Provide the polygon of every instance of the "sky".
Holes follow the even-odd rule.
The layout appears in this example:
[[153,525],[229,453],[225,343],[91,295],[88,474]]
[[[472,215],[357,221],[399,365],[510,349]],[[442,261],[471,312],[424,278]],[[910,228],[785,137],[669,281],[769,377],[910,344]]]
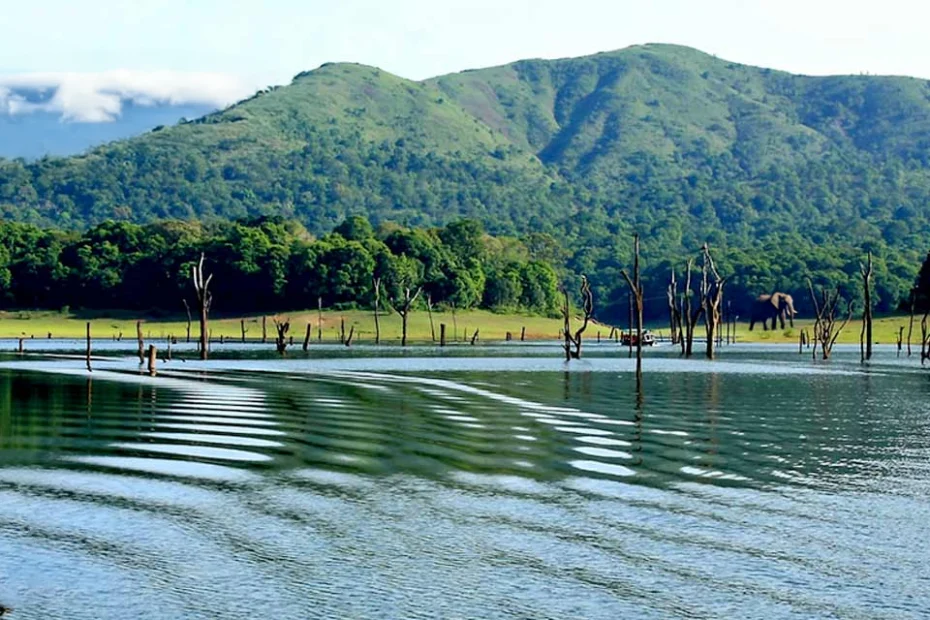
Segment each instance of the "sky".
[[293,75],[331,61],[350,61],[373,65],[407,78],[419,79],[461,70],[497,65],[525,58],[554,58],[585,55],[652,41],[689,45],[732,61],[814,75],[841,73],[894,74],[930,78],[930,39],[925,32],[930,16],[930,3],[913,0],[475,0],[51,0],[29,2],[6,0],[0,14],[0,111],[11,84],[38,80],[51,86],[65,84],[80,97],[107,89],[160,96],[178,91],[185,102],[198,95],[205,101],[229,102],[259,87],[289,82]]

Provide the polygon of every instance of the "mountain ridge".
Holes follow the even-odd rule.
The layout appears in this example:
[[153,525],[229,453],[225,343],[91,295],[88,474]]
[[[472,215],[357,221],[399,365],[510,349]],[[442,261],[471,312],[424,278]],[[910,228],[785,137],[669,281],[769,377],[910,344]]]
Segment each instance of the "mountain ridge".
[[275,215],[301,220],[313,233],[324,234],[350,214],[403,225],[436,226],[463,217],[481,220],[493,234],[551,233],[571,250],[570,268],[582,273],[613,269],[632,232],[642,233],[645,251],[660,259],[681,256],[707,241],[735,255],[744,267],[753,260],[750,248],[765,247],[772,256],[752,270],[755,286],[790,288],[796,255],[803,256],[804,269],[847,274],[854,248],[869,248],[895,272],[892,295],[899,295],[919,261],[930,226],[930,83],[919,78],[860,76],[803,76],[731,62],[680,45],[648,44],[578,58],[530,60],[414,81],[356,63],[331,63],[297,75],[289,85],[267,89],[231,107],[182,124],[103,146],[77,157],[0,164],[0,214],[7,218],[79,228],[112,218],[143,222],[167,218],[229,219]]

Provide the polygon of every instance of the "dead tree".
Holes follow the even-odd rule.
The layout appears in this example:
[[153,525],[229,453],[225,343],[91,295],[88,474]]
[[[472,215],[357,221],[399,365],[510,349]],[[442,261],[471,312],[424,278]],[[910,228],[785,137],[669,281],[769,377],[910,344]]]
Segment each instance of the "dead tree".
[[191,329],[192,319],[189,305],[186,299],[182,298],[182,301],[185,307],[186,312],[187,316],[186,333],[186,342],[190,344],[191,336]]
[[594,305],[593,296],[588,279],[582,274],[581,292],[583,316],[583,322],[580,328],[572,336],[570,320],[571,310],[567,291],[563,287],[564,300],[563,311],[564,327],[563,332],[565,340],[563,346],[567,362],[573,359],[580,359],[581,355],[583,334],[592,318]]
[[141,326],[141,321],[136,322],[137,339],[138,351],[138,355],[140,362],[140,366],[144,365],[145,359],[145,355],[143,334]]
[[702,248],[702,257],[701,309],[704,316],[707,341],[706,346],[706,357],[711,360],[715,359],[715,336],[721,321],[721,310],[722,300],[726,278],[722,278],[716,268],[709,250],[709,246],[705,243]]
[[208,290],[212,279],[212,274],[204,278],[203,272],[204,254],[202,253],[198,264],[192,267],[192,278],[197,297],[199,309],[200,333],[200,360],[208,360],[208,316],[212,303],[212,293]]
[[374,293],[374,314],[375,336],[375,343],[376,345],[380,344],[380,317],[379,319],[380,305],[381,277],[373,277],[372,281]]
[[321,295],[318,299],[318,330],[317,332],[318,342],[322,342],[323,315],[322,310],[322,298]]
[[636,312],[636,378],[638,389],[641,389],[642,383],[642,361],[643,339],[643,289],[640,277],[640,251],[639,234],[634,234],[634,262],[633,275],[632,280],[625,270],[621,270],[621,274],[626,281],[632,295],[635,300]]
[[930,356],[930,333],[928,333],[928,316],[930,316],[930,309],[929,307],[923,316],[921,322],[921,364],[923,365]]
[[303,343],[302,349],[304,352],[308,351],[311,334],[312,329],[312,325],[310,321],[308,321],[307,326],[305,337]]
[[405,286],[402,288],[403,296],[400,300],[392,299],[390,303],[397,314],[401,317],[402,323],[402,332],[401,347],[407,346],[408,318],[412,307],[422,290],[422,286],[413,291],[411,286]]
[[830,358],[834,344],[851,319],[853,311],[851,301],[847,302],[847,314],[841,325],[837,326],[837,312],[840,301],[840,294],[838,289],[828,290],[822,288],[819,301],[811,282],[808,278],[808,286],[815,312],[814,340],[815,344],[812,355],[816,358],[816,346],[819,341],[821,349],[822,359],[826,360]]
[[684,294],[682,298],[682,314],[685,320],[685,345],[683,350],[685,357],[691,357],[693,350],[693,342],[696,325],[704,310],[704,306],[698,299],[698,303],[694,303],[694,294],[691,288],[691,280],[693,264],[693,259],[689,259],[687,264],[686,273],[686,278]]
[[862,322],[863,322],[860,334],[860,347],[861,363],[871,359],[872,355],[872,312],[871,289],[871,281],[873,273],[872,256],[869,251],[866,265],[860,264],[860,272],[863,282],[863,288],[864,304]]
[[277,351],[281,356],[285,355],[288,344],[287,336],[290,326],[289,320],[280,320],[274,316],[273,321],[276,331],[276,338],[275,342]]
[[242,344],[246,342],[246,336],[248,331],[245,325],[245,320],[241,318],[240,322],[241,340]]
[[912,354],[911,345],[914,321],[914,317],[917,288],[912,288],[911,292],[909,314],[909,322],[907,340],[907,354],[909,358]]
[[431,294],[427,293],[426,302],[429,320],[431,332],[431,338],[434,343],[436,340],[436,336],[432,312],[432,305]]
[[670,277],[669,284],[667,288],[667,297],[669,313],[671,344],[683,344],[681,308],[678,296],[678,285],[674,268],[670,273]]

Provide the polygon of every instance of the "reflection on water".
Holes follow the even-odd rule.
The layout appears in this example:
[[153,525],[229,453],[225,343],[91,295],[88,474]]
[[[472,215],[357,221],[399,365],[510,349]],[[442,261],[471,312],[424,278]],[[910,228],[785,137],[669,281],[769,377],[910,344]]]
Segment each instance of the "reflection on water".
[[19,618],[464,617],[578,618],[765,617],[915,618],[930,615],[927,528],[930,518],[930,384],[926,375],[889,353],[866,370],[840,357],[830,366],[753,348],[715,365],[663,357],[647,360],[643,398],[638,400],[630,360],[606,353],[573,366],[572,371],[527,347],[491,357],[368,358],[357,353],[332,359],[250,360],[166,365],[158,379],[140,375],[119,358],[87,377],[77,361],[13,362],[0,369],[0,601],[13,606]]

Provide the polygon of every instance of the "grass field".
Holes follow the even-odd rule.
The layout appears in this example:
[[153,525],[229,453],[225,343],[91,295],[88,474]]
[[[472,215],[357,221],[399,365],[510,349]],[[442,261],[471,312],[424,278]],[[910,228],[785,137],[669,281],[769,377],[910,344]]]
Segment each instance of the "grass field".
[[[86,321],[91,321],[92,337],[110,339],[122,333],[123,338],[135,339],[137,318],[123,313],[114,313],[110,316],[85,317],[52,312],[25,311],[0,313],[0,338],[47,338],[49,333],[54,338],[84,338]],[[448,313],[433,312],[433,322],[437,340],[440,333],[440,323],[446,323],[448,341],[456,340],[452,332],[457,331],[458,339],[470,338],[476,329],[480,329],[479,340],[503,340],[509,331],[515,339],[520,339],[521,329],[526,327],[526,339],[556,339],[561,325],[560,320],[536,316],[506,315],[477,310],[456,313],[455,319]],[[322,338],[324,342],[338,340],[342,321],[347,333],[354,328],[354,341],[373,341],[375,336],[374,316],[371,311],[323,311]],[[241,320],[245,320],[246,339],[253,340],[262,338],[262,316],[212,318],[208,327],[214,338],[241,339]],[[290,320],[290,334],[298,342],[303,341],[309,321],[314,342],[319,338],[319,315],[315,310],[280,314],[277,318]],[[145,338],[165,338],[172,335],[182,339],[186,336],[186,319],[177,320],[143,319],[142,329]],[[427,312],[416,312],[409,315],[408,338],[413,341],[433,340]],[[400,341],[401,321],[399,315],[382,313],[380,317],[382,342]],[[268,340],[273,341],[275,336],[274,315],[267,315],[266,326]],[[196,320],[191,327],[192,339],[197,337],[199,326]],[[596,336],[597,327],[588,327],[592,336]],[[610,328],[601,328],[605,337]]]
[[[123,312],[87,317],[43,311],[20,311],[16,312],[0,312],[0,338],[47,338],[49,333],[54,338],[84,338],[86,321],[91,321],[92,337],[110,339],[122,333],[123,338],[135,338],[136,317]],[[438,340],[441,322],[447,324],[447,340],[454,341],[454,327],[459,340],[470,339],[476,329],[480,330],[480,340],[504,340],[508,331],[518,340],[525,326],[527,340],[556,339],[561,328],[561,320],[536,316],[497,314],[481,310],[457,312],[454,320],[450,313],[433,312],[433,321]],[[355,327],[354,339],[359,342],[372,341],[375,333],[373,314],[369,311],[323,311],[322,338],[324,342],[338,341],[341,321],[345,321],[346,332]],[[776,343],[796,343],[801,329],[812,330],[812,320],[795,320],[795,326],[784,330],[764,331],[757,325],[752,333],[745,322],[737,324],[736,333],[739,342]],[[240,321],[245,320],[248,340],[260,339],[262,335],[261,316],[225,317],[211,319],[209,327],[213,338],[241,339]],[[145,338],[165,338],[171,335],[181,338],[186,336],[186,320],[145,319],[142,326]],[[903,326],[907,338],[908,316],[877,318],[873,324],[873,338],[876,343],[892,344],[896,342],[899,328]],[[315,310],[287,313],[278,316],[291,320],[291,334],[298,343],[304,338],[308,322],[312,325],[312,341],[318,339],[318,315]],[[433,340],[427,312],[414,312],[409,319],[409,340],[421,342]],[[386,342],[399,341],[401,333],[401,321],[398,315],[381,313],[381,339]],[[858,343],[861,322],[853,320],[837,340],[841,343]],[[609,326],[594,324],[587,329],[588,338],[595,339],[599,330],[605,339],[610,331]],[[273,341],[275,333],[272,314],[267,316],[267,340]],[[920,342],[919,317],[915,320],[913,342]],[[667,324],[651,325],[656,332],[668,334]],[[197,337],[199,327],[195,321],[191,328],[192,339]],[[699,324],[696,339],[700,339],[704,327]]]

